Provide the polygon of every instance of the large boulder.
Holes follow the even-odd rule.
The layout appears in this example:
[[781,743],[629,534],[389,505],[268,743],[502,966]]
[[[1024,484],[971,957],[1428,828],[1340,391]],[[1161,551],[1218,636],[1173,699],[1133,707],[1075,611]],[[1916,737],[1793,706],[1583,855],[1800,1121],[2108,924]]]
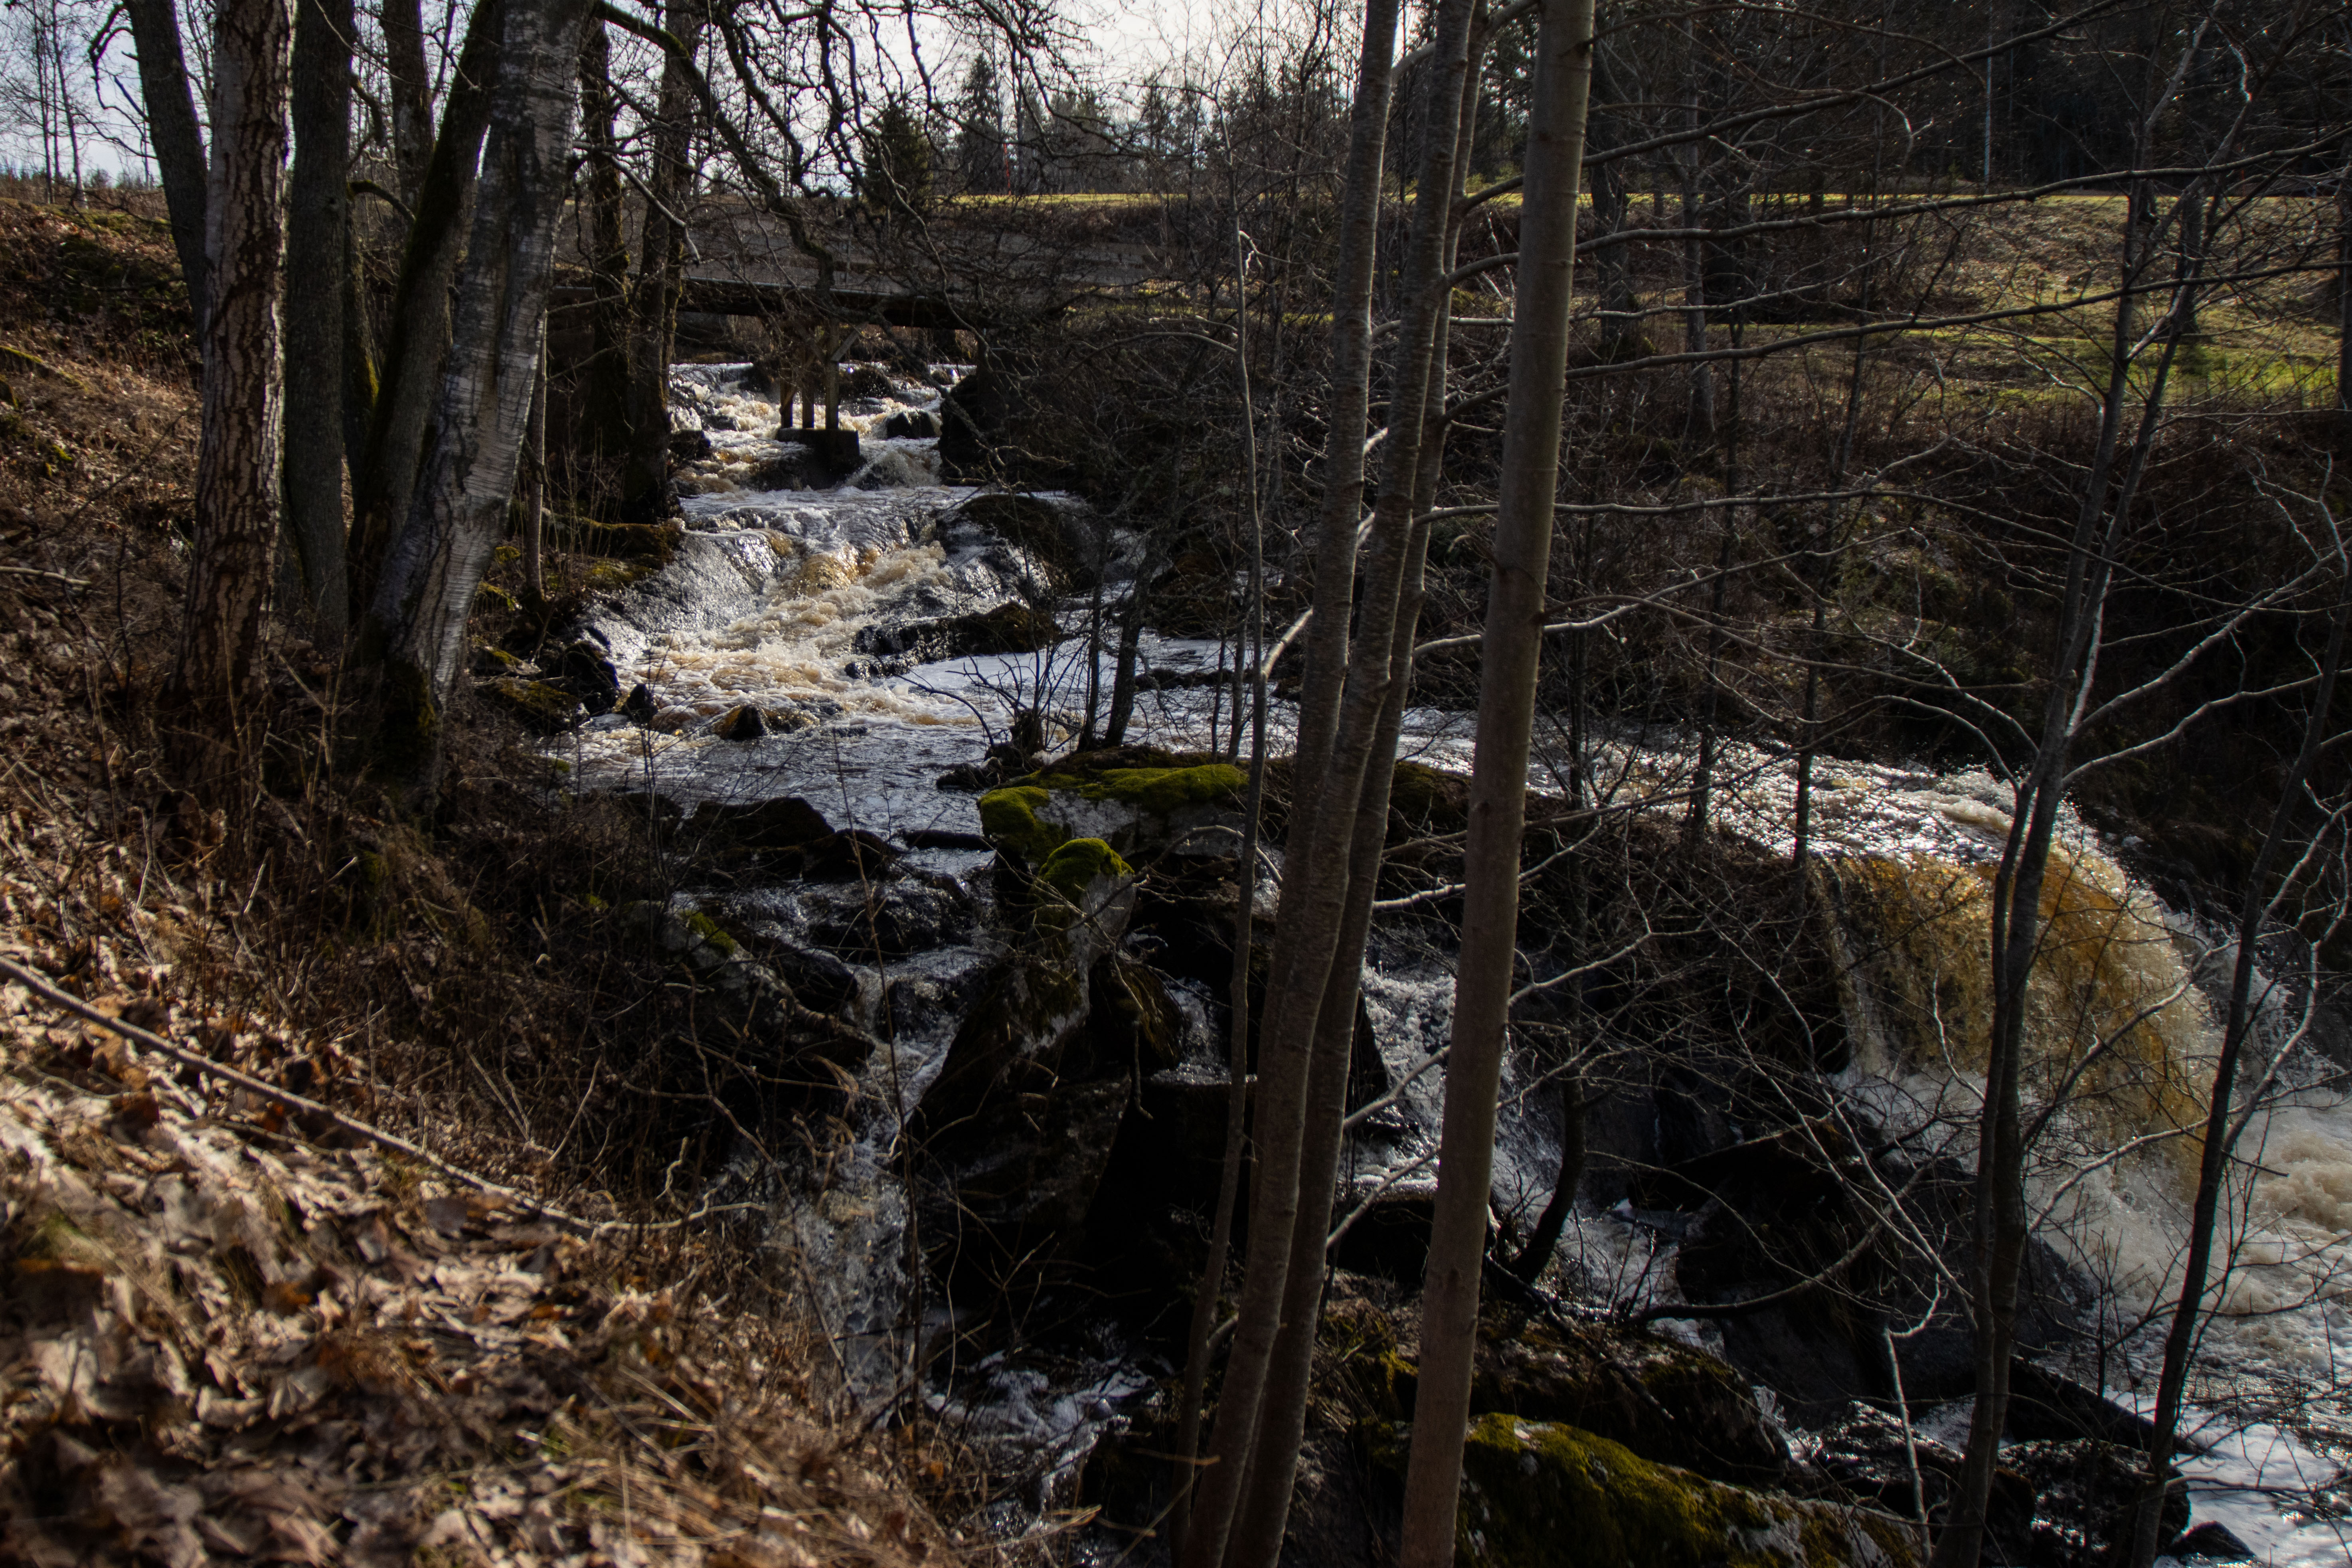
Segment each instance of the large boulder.
[[1568,1423],[1622,1443],[1643,1458],[1691,1469],[1715,1479],[1752,1484],[1777,1480],[1789,1465],[1786,1442],[1760,1410],[1748,1385],[1728,1365],[1695,1349],[1646,1333],[1582,1327],[1559,1329],[1532,1324],[1514,1337],[1483,1337],[1478,1346],[1472,1398],[1473,1412],[1507,1414],[1533,1420]]
[[901,657],[911,665],[961,657],[1034,652],[1053,647],[1061,633],[1050,613],[1013,600],[986,611],[889,626],[869,626],[857,631],[851,645],[858,653]]
[[1475,1423],[1465,1446],[1455,1561],[1464,1568],[1907,1568],[1920,1560],[1916,1533],[1874,1511],[1734,1486],[1643,1458],[1629,1448],[1574,1426],[1493,1414]]
[[1145,748],[1124,748],[1074,756],[1006,787],[983,794],[979,804],[983,833],[1005,858],[1032,871],[1060,845],[1076,838],[1100,838],[1129,861],[1148,862],[1168,855],[1229,858],[1238,851],[1239,808],[1247,780],[1242,769],[1221,761],[1155,752]]

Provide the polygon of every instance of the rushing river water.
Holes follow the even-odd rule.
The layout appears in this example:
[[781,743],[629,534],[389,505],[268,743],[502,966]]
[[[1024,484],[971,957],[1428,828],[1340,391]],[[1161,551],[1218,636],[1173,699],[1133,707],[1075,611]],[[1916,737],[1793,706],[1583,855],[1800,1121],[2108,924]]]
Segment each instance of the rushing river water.
[[[1074,637],[1049,652],[908,663],[871,654],[876,633],[992,608],[1018,597],[1035,563],[961,516],[971,490],[940,484],[933,442],[881,436],[890,415],[936,405],[937,390],[913,382],[844,413],[865,435],[865,468],[835,489],[760,489],[780,455],[776,405],[740,387],[741,365],[680,366],[674,384],[678,422],[708,430],[714,454],[687,478],[688,537],[676,564],[615,595],[592,616],[628,688],[643,681],[657,709],[650,727],[609,715],[566,739],[567,757],[586,786],[655,790],[682,804],[803,796],[834,822],[913,845],[908,866],[987,901],[975,797],[935,784],[1005,735],[1018,706],[1067,715],[1084,704],[1088,644]],[[2197,1393],[2208,1454],[2186,1460],[2197,1517],[2221,1521],[2268,1562],[2310,1565],[2347,1561],[2345,1529],[2313,1508],[2347,1458],[2337,1346],[2352,1328],[2341,1294],[2352,1222],[2352,1121],[2332,1062],[2272,998],[2265,1037],[2273,1101],[2248,1129],[2244,1153],[2263,1173],[2231,1217],[2241,1262],[2205,1342]],[[2103,1320],[2141,1315],[2169,1290],[2187,1206],[2179,1124],[2195,1117],[2213,1048],[2214,941],[2131,879],[2096,837],[2070,820],[2054,875],[2053,921],[2088,958],[2037,984],[2034,1037],[2053,1065],[2083,1027],[2112,1026],[2131,1072],[2049,1130],[2032,1186],[2043,1237],[2101,1289]],[[1852,1058],[1834,1084],[1846,1103],[1893,1132],[1949,1126],[1945,1151],[1963,1159],[1982,1068],[1962,1045],[1983,1007],[1985,878],[2008,826],[2002,792],[1990,778],[1827,761],[1817,773],[1816,839],[1840,946]],[[861,1397],[885,1397],[941,1317],[911,1322],[907,1198],[897,1171],[902,1121],[937,1071],[989,941],[971,931],[866,969],[861,994],[892,1047],[866,1066],[853,1144],[838,1152],[821,1197],[785,1201],[778,1224]],[[999,1356],[932,1393],[935,1409],[1026,1458],[1028,1519],[1061,1502],[1097,1430],[1158,1372],[1109,1338],[1046,1363]],[[1412,1079],[1381,1134],[1350,1151],[1354,1191],[1428,1184],[1444,1075],[1423,1068],[1448,1035],[1452,979],[1442,954],[1376,936],[1365,983],[1366,1005],[1391,1080]],[[1595,1289],[1672,1291],[1671,1241],[1624,1212],[1578,1216],[1559,1267]],[[1789,854],[1795,786],[1780,761],[1735,747],[1722,759],[1719,817],[1766,852]],[[1558,1160],[1553,1133],[1517,1111],[1507,1115],[1495,1178],[1498,1207],[1539,1208]],[[1142,695],[1132,738],[1174,748],[1203,745],[1218,720],[1213,693],[1175,679]],[[1602,745],[1600,773],[1633,795],[1678,789],[1689,750],[1677,736],[1623,732]],[[821,914],[821,892],[784,887],[688,900],[788,941]],[[1416,710],[1400,750],[1442,766],[1467,769],[1467,717]],[[1142,662],[1167,677],[1217,668],[1217,645],[1145,635]],[[2121,1402],[2147,1399],[2158,1344],[2143,1331],[2108,1382]],[[771,717],[761,739],[720,740],[713,722],[744,702]],[[1207,1069],[1217,1053],[1201,1002],[1182,999],[1195,1027],[1187,1049]],[[1964,1433],[1966,1405],[1920,1413],[1928,1432]],[[1292,714],[1276,705],[1276,749]]]

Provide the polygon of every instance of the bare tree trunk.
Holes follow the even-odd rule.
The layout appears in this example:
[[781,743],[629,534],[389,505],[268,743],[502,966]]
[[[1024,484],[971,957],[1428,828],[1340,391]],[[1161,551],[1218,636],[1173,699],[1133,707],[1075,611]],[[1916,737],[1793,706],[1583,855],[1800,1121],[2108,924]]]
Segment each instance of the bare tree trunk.
[[499,62],[467,259],[457,291],[460,305],[449,366],[435,414],[436,438],[405,524],[393,542],[361,637],[362,655],[381,665],[376,700],[380,756],[392,772],[428,802],[438,784],[440,710],[462,662],[466,619],[484,569],[502,533],[538,378],[556,223],[566,194],[575,70],[586,7],[582,0],[508,0],[500,28]]
[[393,148],[402,197],[415,209],[422,192],[435,141],[431,100],[431,79],[426,64],[420,0],[382,0],[380,14],[390,87]]
[[[1257,509],[1257,446],[1248,347],[1247,294],[1241,289],[1236,317],[1237,398],[1242,413],[1253,531],[1249,633],[1242,647],[1251,647],[1255,722],[1249,790],[1235,883],[1237,896],[1229,997],[1230,1016],[1227,1120],[1209,1247],[1188,1329],[1186,1366],[1180,1399],[1175,1499],[1171,1513],[1171,1555],[1181,1558],[1189,1521],[1189,1496],[1216,1307],[1229,1258],[1243,1157],[1247,1100],[1248,1039],[1250,1022],[1249,976],[1254,936],[1257,848],[1263,802],[1265,742],[1265,690],[1263,575],[1263,519]],[[1232,233],[1237,281],[1247,275],[1237,203]],[[1241,717],[1237,702],[1234,727],[1237,744]]]
[[207,180],[205,153],[185,65],[178,21],[171,0],[125,0],[138,59],[150,144],[152,148],[191,305],[196,342],[207,342]]
[[[1383,482],[1375,513],[1370,568],[1358,610],[1364,656],[1331,663],[1328,643],[1318,666],[1312,652],[1295,769],[1294,826],[1270,970],[1267,1016],[1261,1027],[1256,1149],[1247,1270],[1212,1445],[1213,1462],[1200,1485],[1184,1568],[1214,1568],[1226,1560],[1227,1533],[1255,1465],[1294,1463],[1296,1453],[1271,1453],[1258,1441],[1303,1189],[1332,1173],[1302,1171],[1308,1069],[1319,1014],[1340,938],[1358,806],[1390,679],[1390,644],[1409,566],[1414,489],[1428,379],[1425,370],[1447,302],[1443,264],[1449,225],[1454,137],[1431,136],[1408,250],[1405,282],[1408,314],[1397,348],[1398,395],[1392,400]],[[1445,0],[1439,9],[1429,100],[1441,121],[1456,111],[1468,63],[1471,0]],[[1346,596],[1332,601],[1335,557],[1353,558],[1354,517],[1334,536],[1332,519],[1357,493],[1336,483],[1327,507],[1318,568],[1317,634],[1335,641],[1345,637]],[[1355,319],[1344,298],[1335,315],[1335,350],[1342,365],[1350,348],[1339,324]],[[1356,445],[1335,417],[1331,444]],[[1318,733],[1309,726],[1325,712],[1336,720]],[[1356,195],[1353,149],[1349,197]]]
[[2347,415],[2341,423],[2352,426],[2352,163],[2338,175],[2337,220],[2338,270],[2337,275],[2338,349],[2336,385],[2336,406]]
[[[693,170],[688,159],[698,101],[684,63],[675,57],[666,57],[655,127],[637,279],[630,299],[628,355],[628,420],[630,438],[622,480],[623,507],[630,521],[646,521],[673,514],[677,507],[667,479],[668,380],[686,257],[685,206],[692,192]],[[703,23],[702,0],[672,0],[665,18],[689,57],[699,45]]]
[[365,461],[353,484],[355,517],[347,568],[355,613],[363,614],[373,599],[383,552],[407,518],[449,343],[449,293],[457,270],[478,175],[478,163],[491,110],[493,74],[499,70],[504,0],[483,0],[470,17],[442,125],[417,195],[391,310]]
[[249,759],[247,726],[259,687],[257,658],[278,525],[283,365],[279,311],[285,258],[284,201],[292,22],[289,0],[223,0],[216,9],[212,108],[213,172],[206,205],[212,300],[206,326],[194,542],[171,701],[184,727],[174,742],[175,761],[199,792],[226,788]]
[[543,354],[536,374],[518,482],[522,508],[523,561],[526,595],[534,611],[543,608],[547,598],[544,557],[544,532],[547,473],[545,442],[547,391],[547,368]]
[[295,147],[287,217],[285,479],[286,533],[299,561],[306,607],[322,642],[339,647],[347,631],[349,590],[346,579],[342,409],[351,81],[352,0],[297,0],[292,102]]
[[2117,304],[2101,426],[2070,547],[2041,739],[2017,800],[2017,812],[1992,888],[1990,944],[1993,991],[1986,1089],[1976,1184],[1971,1304],[1975,1315],[1977,1389],[1963,1464],[1932,1561],[1933,1568],[1972,1568],[1978,1561],[2007,1407],[2017,1313],[2016,1294],[2030,1229],[2023,1188],[2021,1071],[2027,991],[2040,947],[2042,891],[2077,722],[2095,674],[2104,606],[2119,534],[2153,443],[2179,337],[2177,315],[2145,397],[2137,437],[2124,452],[2121,436],[2137,351],[2132,289],[2142,281],[2147,266],[2141,214],[2151,198],[2145,182],[2135,184],[2128,195],[2120,273],[2126,290]]
[[616,491],[619,468],[626,463],[633,443],[631,427],[629,267],[618,144],[618,101],[610,79],[610,39],[604,23],[592,19],[583,35],[579,66],[581,134],[583,149],[580,204],[590,285],[591,355],[583,367],[583,446],[591,463],[594,510],[612,521],[627,518],[625,491]]
[[2232,1100],[2244,1046],[2254,1021],[2252,985],[2257,948],[2273,900],[2265,894],[2294,820],[2300,813],[2306,783],[2329,732],[2334,691],[2342,663],[2347,620],[2352,620],[2352,574],[2339,588],[2339,599],[2298,755],[2282,784],[2280,799],[2248,879],[2238,924],[2237,947],[2221,1047],[2215,1064],[2181,1286],[2168,1331],[2141,1495],[2137,1505],[2129,1568],[2149,1568],[2158,1551],[2166,1481],[2185,1394],[2189,1360],[2201,1321],[2228,1159],[2243,1118],[2233,1127]]
[[1491,1185],[1494,1134],[1514,964],[1519,861],[1560,440],[1562,391],[1572,299],[1578,198],[1591,74],[1592,0],[1574,0],[1544,10],[1538,34],[1510,360],[1508,406],[1486,634],[1465,860],[1465,912],[1440,1146],[1437,1194],[1423,1294],[1422,1353],[1399,1563],[1405,1568],[1441,1568],[1452,1561]]

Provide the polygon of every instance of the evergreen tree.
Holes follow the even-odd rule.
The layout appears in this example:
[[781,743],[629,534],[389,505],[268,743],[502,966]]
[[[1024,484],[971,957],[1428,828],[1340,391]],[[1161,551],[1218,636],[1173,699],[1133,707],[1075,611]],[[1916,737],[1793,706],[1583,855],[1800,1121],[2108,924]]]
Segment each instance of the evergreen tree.
[[992,58],[984,52],[974,59],[957,100],[955,113],[958,128],[954,147],[954,170],[963,191],[975,194],[1004,194],[1008,189],[1008,170],[998,74]]
[[865,168],[862,195],[869,205],[878,209],[903,212],[918,211],[929,205],[932,193],[932,146],[920,121],[902,100],[893,97],[884,106],[864,135]]

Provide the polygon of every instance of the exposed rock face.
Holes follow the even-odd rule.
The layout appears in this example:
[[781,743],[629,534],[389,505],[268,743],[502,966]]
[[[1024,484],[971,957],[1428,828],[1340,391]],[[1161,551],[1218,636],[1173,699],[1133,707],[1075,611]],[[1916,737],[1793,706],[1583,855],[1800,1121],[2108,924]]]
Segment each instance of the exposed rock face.
[[893,414],[885,421],[882,433],[886,438],[923,439],[938,437],[941,433],[941,423],[939,414],[928,409],[907,409]]
[[1717,1563],[1752,1568],[1905,1568],[1920,1561],[1916,1534],[1882,1517],[1822,1501],[1741,1489],[1642,1458],[1626,1447],[1569,1425],[1530,1422],[1496,1413],[1475,1423],[1466,1444],[1457,1555],[1463,1568],[1693,1568]]

